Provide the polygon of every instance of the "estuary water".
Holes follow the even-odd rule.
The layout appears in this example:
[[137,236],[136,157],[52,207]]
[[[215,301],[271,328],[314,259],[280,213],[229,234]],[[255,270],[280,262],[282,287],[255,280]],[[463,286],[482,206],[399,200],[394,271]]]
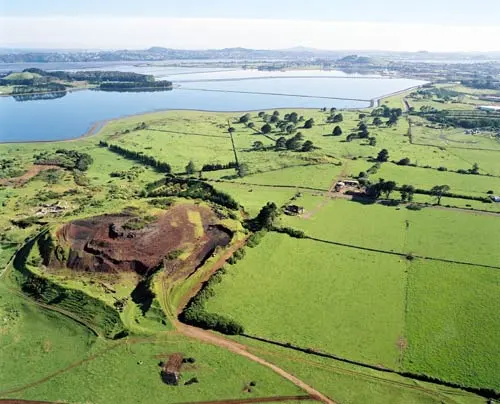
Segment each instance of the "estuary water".
[[86,133],[93,123],[125,116],[160,110],[181,109],[216,111],[243,111],[282,108],[364,108],[370,106],[370,100],[392,93],[423,84],[422,80],[396,79],[373,76],[350,75],[335,71],[308,71],[266,72],[238,69],[191,69],[170,67],[114,66],[108,70],[122,70],[153,74],[159,79],[167,79],[175,82],[173,91],[151,92],[110,92],[87,90],[70,92],[45,99],[31,99],[0,96],[0,142],[16,142],[62,140],[76,138]]

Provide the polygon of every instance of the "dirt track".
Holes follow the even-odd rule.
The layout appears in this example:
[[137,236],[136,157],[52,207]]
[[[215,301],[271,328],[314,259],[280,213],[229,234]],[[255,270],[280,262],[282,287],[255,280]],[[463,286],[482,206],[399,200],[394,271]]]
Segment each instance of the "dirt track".
[[234,399],[211,401],[196,402],[188,403],[183,404],[234,404],[267,403],[283,402],[296,401],[317,401],[317,399],[313,397],[305,395],[306,396],[286,396],[266,397],[258,398],[238,399]]
[[282,377],[288,380],[309,394],[315,400],[328,404],[335,404],[335,402],[320,392],[296,377],[277,366],[249,352],[245,346],[221,336],[219,334],[193,327],[177,322],[176,327],[178,332],[186,336],[209,344],[218,346],[262,365],[269,368]]
[[16,187],[19,187],[25,184],[32,178],[38,174],[39,172],[51,169],[60,169],[60,167],[55,165],[32,165],[28,170],[28,171],[21,176],[17,177],[0,179],[0,185],[8,185]]

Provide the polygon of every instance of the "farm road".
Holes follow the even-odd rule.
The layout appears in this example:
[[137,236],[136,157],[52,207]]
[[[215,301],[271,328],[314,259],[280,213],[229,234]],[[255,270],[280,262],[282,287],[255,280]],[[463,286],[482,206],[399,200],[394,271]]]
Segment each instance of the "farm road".
[[312,397],[317,400],[327,404],[335,404],[335,402],[298,378],[279,367],[263,359],[248,351],[246,346],[240,344],[214,333],[213,332],[190,326],[177,322],[176,327],[181,334],[186,336],[209,344],[218,346],[262,365],[269,368],[282,377],[288,380],[308,393]]

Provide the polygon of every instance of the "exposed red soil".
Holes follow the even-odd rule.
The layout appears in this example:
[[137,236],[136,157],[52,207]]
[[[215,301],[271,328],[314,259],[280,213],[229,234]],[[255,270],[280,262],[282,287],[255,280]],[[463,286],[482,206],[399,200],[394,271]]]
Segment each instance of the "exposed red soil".
[[[65,262],[61,262],[57,254],[52,256],[49,266],[56,267],[63,266],[82,271],[115,273],[135,271],[139,274],[144,275],[164,262],[171,251],[190,249],[191,253],[189,259],[194,269],[218,246],[224,246],[228,244],[231,237],[231,233],[217,224],[219,219],[210,208],[194,205],[184,204],[175,206],[138,231],[127,229],[126,223],[138,217],[130,213],[104,215],[70,222],[58,230],[57,235],[58,243],[63,246],[69,247],[69,253]],[[195,211],[199,213],[203,227],[203,235],[197,236],[197,226],[188,220],[188,211]]]
[[51,169],[60,169],[60,167],[55,165],[32,165],[28,170],[28,171],[21,176],[17,177],[8,178],[0,179],[0,185],[6,185],[10,186],[19,187],[26,183],[32,178],[38,174],[39,172]]

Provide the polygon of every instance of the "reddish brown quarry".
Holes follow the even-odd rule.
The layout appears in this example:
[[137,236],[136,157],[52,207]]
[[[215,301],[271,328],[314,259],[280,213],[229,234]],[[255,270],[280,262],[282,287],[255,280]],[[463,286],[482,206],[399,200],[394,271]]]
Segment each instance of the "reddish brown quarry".
[[[141,275],[146,275],[165,261],[172,261],[181,252],[189,252],[190,266],[195,269],[219,246],[228,245],[232,235],[230,231],[217,224],[219,220],[213,211],[206,207],[188,204],[171,207],[166,213],[154,218],[148,223],[135,230],[130,229],[130,224],[137,221],[138,216],[128,213],[105,215],[74,221],[63,226],[57,233],[57,243],[67,252],[62,259],[58,252],[51,258],[49,266],[56,267],[65,266],[74,270],[113,273],[134,271]],[[189,219],[188,212],[202,220],[193,220],[193,224]]]

